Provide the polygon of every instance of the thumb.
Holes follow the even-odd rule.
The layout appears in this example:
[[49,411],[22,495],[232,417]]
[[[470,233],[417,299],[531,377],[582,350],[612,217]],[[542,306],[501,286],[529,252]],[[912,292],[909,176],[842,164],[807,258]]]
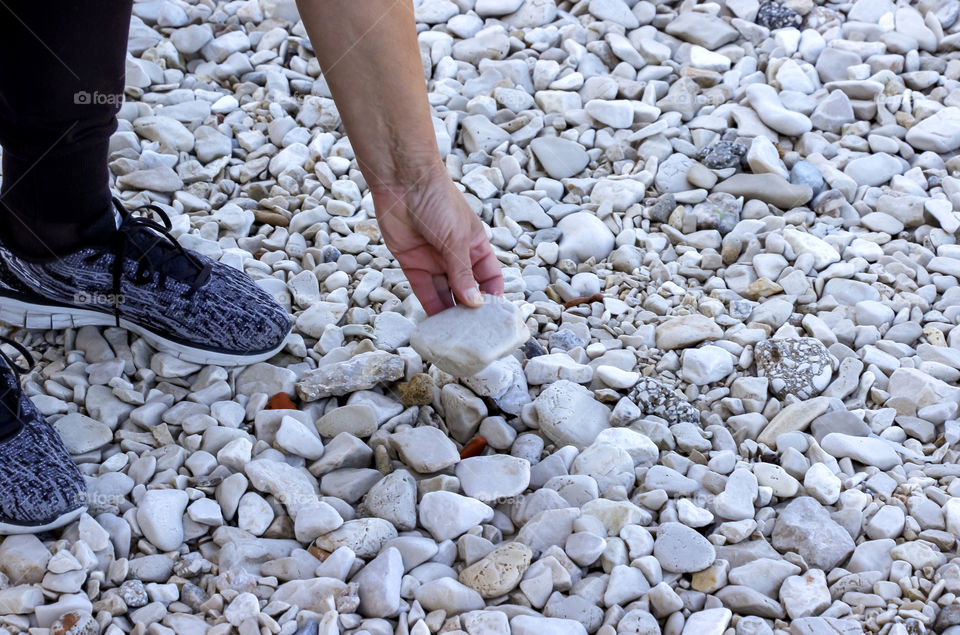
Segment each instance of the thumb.
[[449,251],[445,256],[446,278],[457,302],[472,307],[479,307],[483,301],[474,278],[470,260],[469,251],[465,250]]

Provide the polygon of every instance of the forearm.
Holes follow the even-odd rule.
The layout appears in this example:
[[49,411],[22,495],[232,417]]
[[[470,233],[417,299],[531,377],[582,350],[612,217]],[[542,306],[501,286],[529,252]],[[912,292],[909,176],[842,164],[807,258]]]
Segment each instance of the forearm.
[[297,0],[301,16],[349,137],[360,167],[369,186],[374,189],[413,183],[440,165],[418,46],[411,0]]

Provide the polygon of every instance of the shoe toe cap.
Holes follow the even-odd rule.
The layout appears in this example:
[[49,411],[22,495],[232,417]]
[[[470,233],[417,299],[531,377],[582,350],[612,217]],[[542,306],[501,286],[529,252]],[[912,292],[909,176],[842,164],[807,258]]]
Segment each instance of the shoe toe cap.
[[53,524],[88,503],[87,489],[84,479],[54,430],[30,403],[23,411],[24,418],[28,419],[20,433],[0,446],[0,515],[5,523],[24,526],[41,526]]

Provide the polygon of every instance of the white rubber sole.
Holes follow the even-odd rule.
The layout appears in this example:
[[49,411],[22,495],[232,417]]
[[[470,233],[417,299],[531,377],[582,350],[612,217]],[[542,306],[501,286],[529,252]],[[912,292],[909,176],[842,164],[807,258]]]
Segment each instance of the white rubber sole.
[[[23,328],[48,330],[53,329],[76,328],[84,326],[116,326],[115,316],[97,311],[75,307],[43,305],[21,301],[10,297],[0,296],[0,321]],[[285,342],[271,350],[250,355],[238,355],[192,347],[165,338],[121,317],[120,326],[141,336],[154,348],[188,362],[206,365],[228,366],[237,366],[253,364],[269,359],[283,349]]]
[[0,535],[28,534],[32,534],[44,532],[60,528],[72,522],[81,516],[87,510],[87,506],[82,506],[61,516],[49,523],[42,525],[34,525],[28,526],[11,524],[0,522]]

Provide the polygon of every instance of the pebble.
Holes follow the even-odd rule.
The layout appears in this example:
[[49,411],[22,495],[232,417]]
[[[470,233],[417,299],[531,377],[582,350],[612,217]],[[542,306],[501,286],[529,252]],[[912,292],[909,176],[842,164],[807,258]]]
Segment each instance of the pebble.
[[562,236],[559,243],[559,258],[564,259],[570,259],[576,262],[583,262],[591,258],[599,261],[608,256],[614,247],[614,236],[608,227],[598,218],[592,214],[584,212],[576,212],[561,219],[557,226]]
[[560,179],[572,177],[584,170],[590,159],[585,147],[574,141],[558,137],[539,137],[531,141],[530,148],[545,171],[551,178]]
[[669,22],[665,30],[669,34],[682,40],[696,44],[712,51],[737,38],[737,33],[730,25],[715,16],[699,12],[683,12],[675,19]]
[[517,542],[509,542],[499,546],[479,560],[462,570],[459,575],[459,581],[465,585],[473,589],[484,598],[492,598],[502,596],[510,592],[519,584],[521,579],[531,562],[533,554],[529,547]]
[[444,491],[431,491],[422,496],[419,506],[419,519],[421,524],[439,541],[457,538],[471,527],[491,520],[494,514],[493,509],[481,502],[452,492]]
[[781,551],[795,551],[811,566],[823,570],[830,570],[842,562],[852,553],[854,546],[852,538],[842,527],[831,519],[829,513],[813,498],[804,496],[796,498],[781,511],[774,526],[772,537],[772,546]]
[[485,605],[482,597],[474,590],[449,577],[442,577],[426,582],[415,589],[414,598],[427,610],[441,610],[448,614],[456,614],[483,609]]
[[773,339],[758,343],[754,351],[759,376],[769,379],[769,388],[782,400],[789,394],[804,400],[814,397],[826,388],[833,376],[833,368],[830,354],[821,342],[813,338],[800,338],[796,339]]
[[348,360],[330,364],[304,374],[296,384],[297,394],[306,401],[312,401],[322,398],[370,389],[381,383],[394,381],[403,376],[404,364],[400,357],[383,351],[372,351],[359,354]]
[[800,576],[790,576],[783,581],[780,590],[780,598],[790,619],[796,619],[818,615],[830,606],[832,600],[823,570],[812,569]]
[[701,162],[708,168],[715,170],[738,167],[741,161],[746,155],[748,150],[746,146],[730,141],[719,141],[705,150],[701,158]]
[[748,85],[746,92],[747,98],[761,120],[769,127],[786,136],[796,137],[812,130],[812,123],[807,116],[799,112],[789,110],[782,103],[774,88],[765,84],[760,83]]
[[34,534],[24,534],[7,536],[0,545],[0,569],[9,580],[15,581],[15,585],[20,582],[31,583],[41,582],[52,554]]
[[812,190],[806,185],[790,183],[777,174],[766,173],[764,174],[736,174],[716,185],[714,191],[729,193],[737,197],[742,196],[746,198],[757,199],[785,210],[801,206],[809,201],[812,197]]
[[401,581],[404,571],[402,558],[399,550],[388,546],[353,577],[352,582],[357,584],[360,601],[359,610],[363,616],[375,618],[386,618],[394,616],[400,610],[401,596]]
[[839,433],[830,433],[823,438],[821,445],[825,451],[837,458],[848,457],[866,465],[872,465],[882,470],[888,470],[902,463],[898,454],[891,446],[881,439],[855,436]]
[[760,4],[756,19],[757,23],[772,30],[793,27],[800,27],[803,18],[794,10],[788,6],[782,5],[771,1],[767,1]]
[[908,167],[905,161],[884,152],[879,152],[868,156],[855,159],[849,162],[844,169],[844,173],[860,184],[875,186],[886,183],[896,175],[902,174]]
[[754,501],[758,493],[758,478],[750,471],[743,469],[737,469],[728,478],[724,490],[715,498],[714,505],[717,515],[727,520],[743,520],[754,517]]
[[295,520],[299,510],[315,505],[317,493],[316,481],[306,471],[275,460],[265,459],[256,459],[245,464],[243,470],[252,485],[258,490],[272,494],[283,502],[290,516]]
[[180,490],[166,489],[160,490],[156,489],[145,492],[137,508],[137,522],[146,539],[162,551],[172,551],[180,546],[184,538],[183,515],[189,499],[186,493]]
[[70,453],[76,455],[92,451],[100,448],[110,442],[113,438],[113,432],[110,427],[96,420],[78,413],[70,413],[60,418],[54,423],[54,427]]
[[371,559],[377,555],[385,543],[397,537],[397,531],[388,521],[377,518],[362,518],[344,521],[339,527],[318,537],[316,541],[316,546],[327,551],[332,552],[341,547],[348,547],[358,558]]
[[600,432],[608,426],[610,413],[607,407],[595,400],[591,392],[582,386],[567,380],[558,380],[547,387],[532,403],[536,412],[540,430],[552,441],[559,446],[572,445],[582,448],[590,445]]
[[[686,621],[682,633],[685,635],[721,635],[726,629],[732,618],[732,612],[726,608],[711,608],[692,613]],[[746,618],[742,618],[738,624],[742,623]]]
[[686,316],[672,318],[658,325],[656,329],[656,347],[665,350],[672,350],[690,347],[706,340],[715,340],[720,338],[723,333],[722,329],[712,320],[700,314],[691,314]]
[[716,552],[714,546],[701,535],[692,529],[680,523],[669,522],[660,525],[653,549],[653,554],[660,563],[664,570],[675,573],[682,573],[702,571],[711,565],[716,558]]
[[493,502],[499,499],[508,499],[521,493],[529,486],[530,476],[530,464],[527,460],[506,455],[492,455],[462,459],[456,466],[456,475],[465,494],[480,501]]
[[368,437],[378,430],[377,414],[373,407],[367,404],[349,404],[334,409],[327,413],[315,422],[316,430],[322,437],[333,438],[342,433],[347,433],[357,437],[364,438]]
[[940,110],[925,118],[909,129],[906,136],[907,143],[921,151],[928,150],[940,153],[950,152],[960,148],[960,133],[957,129],[957,123],[960,119],[960,107],[950,106]]
[[411,337],[411,345],[424,358],[443,370],[457,376],[469,376],[478,373],[491,363],[516,349],[529,339],[529,332],[515,304],[487,295],[480,308],[453,307],[421,322]]
[[841,492],[842,482],[824,463],[814,463],[804,476],[803,483],[804,488],[808,494],[824,505],[831,505],[837,502]]
[[438,429],[427,426],[399,430],[390,436],[390,442],[400,455],[404,462],[420,473],[430,473],[437,472],[457,463],[460,459],[456,446],[451,440]]
[[283,417],[276,433],[275,443],[281,449],[291,454],[304,457],[309,460],[318,460],[323,454],[324,449],[321,439],[307,428],[303,423],[292,417]]
[[708,345],[695,349],[688,349],[684,352],[682,360],[682,370],[684,379],[695,385],[704,385],[720,381],[733,371],[734,365],[734,358],[725,350],[717,346]]

